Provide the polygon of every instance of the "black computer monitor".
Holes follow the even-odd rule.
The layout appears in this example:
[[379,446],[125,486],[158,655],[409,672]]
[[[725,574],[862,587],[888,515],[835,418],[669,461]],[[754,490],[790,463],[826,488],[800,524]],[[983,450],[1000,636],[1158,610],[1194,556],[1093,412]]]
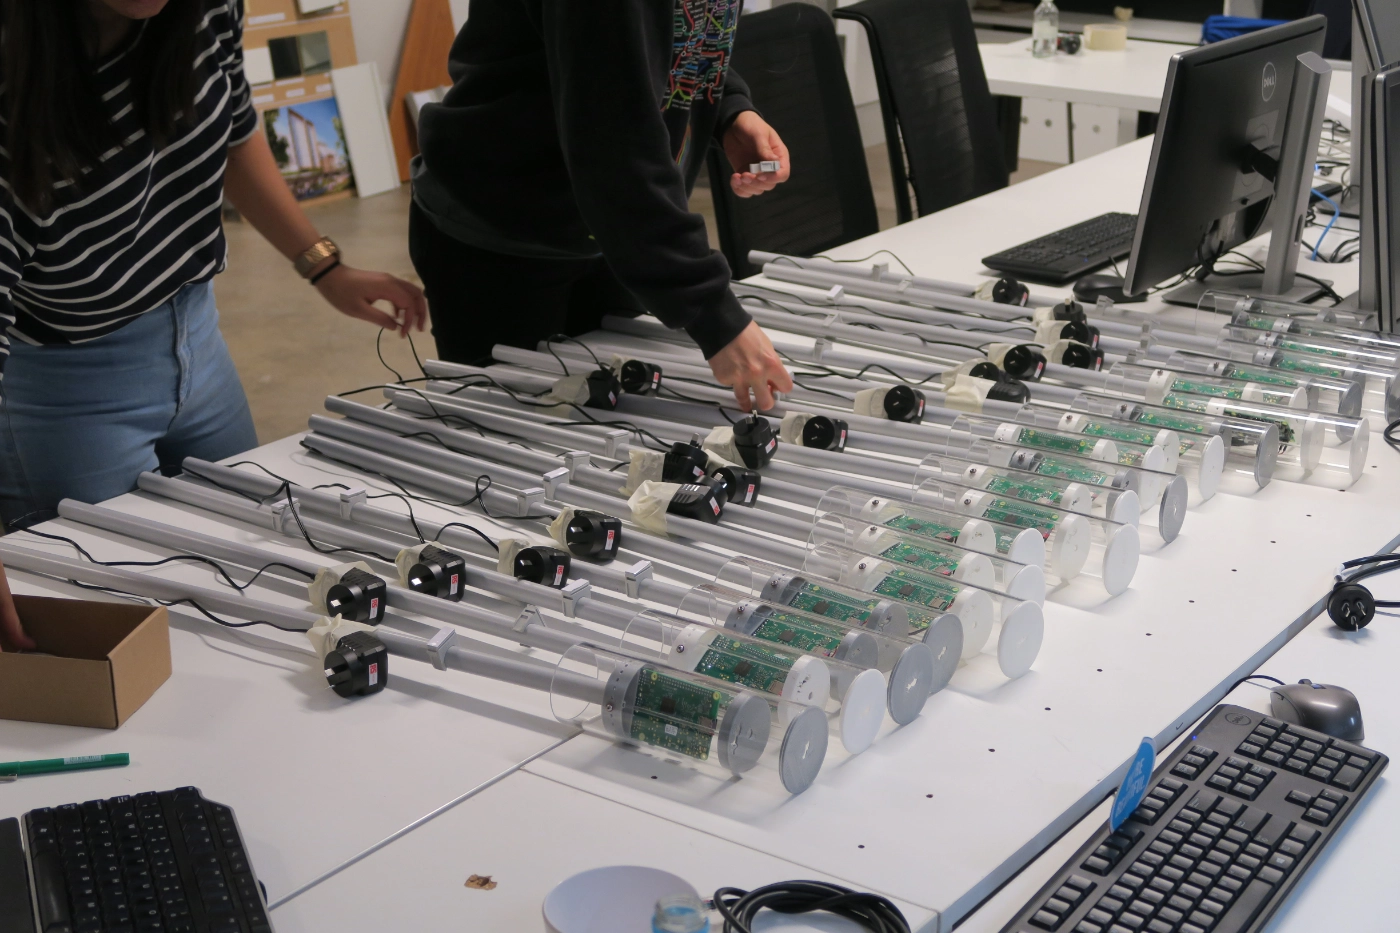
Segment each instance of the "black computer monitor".
[[1395,0],[1353,0],[1356,26],[1362,42],[1353,47],[1354,64],[1360,65],[1363,73],[1375,72],[1384,67],[1400,62],[1400,3]]
[[1315,16],[1176,54],[1172,60],[1124,290],[1136,295],[1199,266],[1208,270],[1219,256],[1261,233],[1269,215],[1274,186],[1267,178],[1270,160],[1279,160],[1292,103],[1294,79],[1300,54],[1321,54],[1327,26],[1325,17]]

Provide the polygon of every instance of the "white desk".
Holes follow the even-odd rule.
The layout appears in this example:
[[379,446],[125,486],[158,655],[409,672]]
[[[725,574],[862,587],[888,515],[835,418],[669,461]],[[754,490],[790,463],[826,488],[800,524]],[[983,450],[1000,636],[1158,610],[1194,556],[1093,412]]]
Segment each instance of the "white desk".
[[[1202,32],[1202,24],[1181,21],[1144,18],[1135,18],[1128,23],[1130,39],[1172,43],[1199,44]],[[1030,32],[1032,25],[1032,12],[1008,13],[973,9],[972,16],[974,24],[980,27],[990,27]],[[1060,30],[1066,32],[1082,32],[1085,26],[1090,23],[1117,24],[1118,20],[1111,16],[1060,11]]]
[[1046,59],[1033,58],[1028,39],[1005,44],[983,43],[979,47],[990,90],[995,95],[1043,99],[1078,104],[1104,106],[1136,111],[1159,112],[1171,56],[1192,46],[1130,39],[1125,51],[1082,51],[1075,55],[1058,54]]

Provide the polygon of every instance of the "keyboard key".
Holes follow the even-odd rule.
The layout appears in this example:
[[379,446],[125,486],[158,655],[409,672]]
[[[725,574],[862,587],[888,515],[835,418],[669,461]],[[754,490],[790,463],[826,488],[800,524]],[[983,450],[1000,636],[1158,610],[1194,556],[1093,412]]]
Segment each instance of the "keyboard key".
[[1185,915],[1180,911],[1169,907],[1163,907],[1158,910],[1157,917],[1163,921],[1173,925],[1179,924]]
[[1146,918],[1137,914],[1129,912],[1122,915],[1118,918],[1118,924],[1131,931],[1138,931],[1146,924]]
[[1085,919],[1075,926],[1074,933],[1102,933],[1103,929],[1101,925]]
[[1077,875],[1071,874],[1065,881],[1065,885],[1076,889],[1086,894],[1094,889],[1097,885],[1092,881]]
[[1159,905],[1165,901],[1168,896],[1161,891],[1148,887],[1143,889],[1138,893],[1141,901],[1154,906]]
[[1300,824],[1295,824],[1288,834],[1288,838],[1299,841],[1305,846],[1310,846],[1315,839],[1320,835],[1319,831],[1310,827],[1306,827]]
[[1305,773],[1309,766],[1309,763],[1301,758],[1295,757],[1291,757],[1284,762],[1284,767],[1291,771],[1301,774]]
[[1216,806],[1217,811],[1232,817],[1236,816],[1243,810],[1245,805],[1228,798],[1223,798]]
[[1262,761],[1266,761],[1272,764],[1278,765],[1282,765],[1286,759],[1286,755],[1271,749],[1265,751],[1259,756]]
[[1208,897],[1201,901],[1199,905],[1199,910],[1205,913],[1217,916],[1226,909],[1226,905]]
[[1367,762],[1371,762],[1376,759],[1377,753],[1368,749],[1353,744],[1342,740],[1334,740],[1333,745],[1334,749],[1347,755],[1358,757]]
[[1194,779],[1199,773],[1199,768],[1191,765],[1183,761],[1178,763],[1171,769],[1171,773],[1190,779]]
[[1364,775],[1362,769],[1348,765],[1339,769],[1331,779],[1331,783],[1349,791],[1355,790]]
[[1233,780],[1221,774],[1217,773],[1209,778],[1206,783],[1210,787],[1225,791],[1229,791],[1233,785]]
[[1182,896],[1178,894],[1169,899],[1168,903],[1168,907],[1184,913],[1188,912],[1194,908],[1194,900]]
[[[1030,919],[1031,923],[1046,930],[1056,930],[1062,920],[1059,915],[1051,913],[1045,910],[1040,910],[1033,915]],[[234,929],[237,929],[236,922],[236,918],[230,918],[234,919],[235,925]]]
[[1189,882],[1181,885],[1178,889],[1178,894],[1183,897],[1188,899],[1193,902],[1201,897],[1203,893],[1203,888],[1191,882]]
[[1114,914],[1095,907],[1086,915],[1086,919],[1100,925],[1106,925],[1112,923],[1114,918]]
[[1187,918],[1188,922],[1197,926],[1204,930],[1208,930],[1215,924],[1215,918],[1211,915],[1198,910],[1189,914]]
[[1220,800],[1220,795],[1209,791],[1201,790],[1196,793],[1187,805],[1191,809],[1197,810],[1203,813],[1211,810]]
[[1247,807],[1243,813],[1235,821],[1235,826],[1243,832],[1252,835],[1269,819],[1269,812],[1253,807]]
[[1146,930],[1150,933],[1175,933],[1175,928],[1170,924],[1158,919],[1154,919],[1148,923]]
[[1288,802],[1307,808],[1311,806],[1314,798],[1310,795],[1298,789],[1294,789],[1289,791],[1286,798]]
[[[1237,859],[1235,864],[1251,873],[1256,871],[1264,864],[1259,858],[1248,855],[1242,855]],[[1236,874],[1235,877],[1248,877]]]
[[1125,900],[1120,899],[1108,896],[1104,896],[1099,901],[1096,907],[1113,915],[1115,915],[1121,911],[1125,904]]
[[1064,901],[1071,905],[1077,904],[1083,897],[1082,892],[1064,883],[1055,893],[1054,897]]
[[1320,781],[1327,782],[1330,778],[1333,771],[1320,765],[1315,765],[1308,770],[1308,776]]
[[1083,862],[1081,867],[1088,871],[1101,875],[1106,875],[1112,866],[1107,860],[1097,856],[1091,856]]
[[1311,808],[1303,814],[1302,819],[1321,825],[1326,825],[1330,822],[1331,814],[1316,808]]
[[1175,883],[1184,879],[1185,875],[1184,871],[1168,866],[1164,866],[1157,871],[1158,876],[1169,880]]
[[1247,742],[1240,745],[1237,750],[1241,755],[1245,755],[1251,757],[1257,757],[1264,749],[1260,746],[1251,742]]

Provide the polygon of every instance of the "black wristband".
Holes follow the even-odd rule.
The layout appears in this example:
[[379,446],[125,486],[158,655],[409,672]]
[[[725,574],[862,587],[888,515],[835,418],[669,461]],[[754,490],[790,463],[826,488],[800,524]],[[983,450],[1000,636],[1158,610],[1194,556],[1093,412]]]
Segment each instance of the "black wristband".
[[329,273],[341,265],[341,260],[337,257],[328,266],[309,278],[310,284],[315,285]]

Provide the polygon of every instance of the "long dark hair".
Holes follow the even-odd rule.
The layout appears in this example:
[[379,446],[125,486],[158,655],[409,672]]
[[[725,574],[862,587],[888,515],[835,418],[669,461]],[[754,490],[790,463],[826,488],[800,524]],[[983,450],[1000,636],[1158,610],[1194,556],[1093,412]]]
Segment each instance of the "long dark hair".
[[[0,68],[3,72],[7,147],[10,164],[9,181],[15,200],[36,213],[45,214],[53,207],[53,185],[62,180],[81,185],[83,174],[97,164],[102,154],[123,143],[96,88],[93,62],[85,41],[96,31],[84,0],[0,0]],[[139,46],[130,52],[134,116],[156,145],[170,139],[193,118],[194,97],[198,86],[193,63],[199,48],[195,32],[205,10],[207,0],[171,0],[163,11],[145,23]]]

